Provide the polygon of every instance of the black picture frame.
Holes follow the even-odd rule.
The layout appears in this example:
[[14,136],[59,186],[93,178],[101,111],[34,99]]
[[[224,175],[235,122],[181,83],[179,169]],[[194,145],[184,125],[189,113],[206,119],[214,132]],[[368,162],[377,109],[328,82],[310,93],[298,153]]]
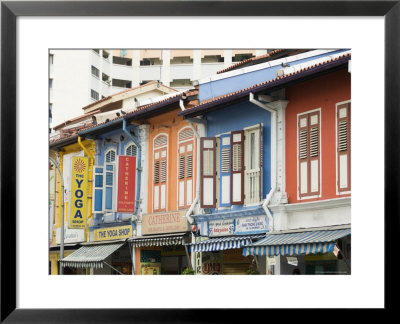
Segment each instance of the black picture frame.
[[[400,126],[400,1],[262,1],[87,1],[1,1],[1,8],[1,207],[0,232],[1,310],[1,323],[86,323],[90,322],[111,323],[171,322],[178,323],[203,322],[218,322],[238,318],[243,310],[237,309],[219,309],[210,316],[205,311],[189,309],[73,309],[16,309],[16,269],[16,220],[17,166],[16,145],[17,141],[16,108],[16,43],[17,39],[16,20],[18,16],[383,16],[385,20],[385,101],[384,115],[385,127],[385,153],[384,157],[385,165],[385,196],[384,200],[385,222],[385,309],[391,309],[395,302],[391,292],[396,288],[398,281],[394,274],[394,265],[389,264],[389,257],[396,257],[392,239],[398,237],[400,224],[400,191],[399,186],[400,174],[399,170],[400,144],[399,138]],[[262,310],[252,309],[252,318],[259,318],[266,315]],[[375,45],[371,44],[371,54]],[[368,244],[374,244],[372,239]]]

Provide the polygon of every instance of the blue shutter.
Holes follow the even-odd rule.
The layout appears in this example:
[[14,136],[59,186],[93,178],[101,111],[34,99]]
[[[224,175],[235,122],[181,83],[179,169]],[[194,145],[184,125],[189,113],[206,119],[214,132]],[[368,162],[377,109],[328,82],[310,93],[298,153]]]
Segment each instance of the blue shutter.
[[113,197],[114,189],[113,191],[114,181],[114,165],[112,164],[106,164],[105,167],[105,181],[104,188],[105,194],[104,205],[104,209],[109,211],[113,211]]
[[99,166],[95,166],[94,168],[95,172],[94,176],[93,197],[94,197],[93,202],[93,212],[102,212],[103,210],[103,174],[104,170],[103,167]]
[[220,206],[226,207],[231,205],[230,197],[231,185],[231,143],[231,134],[220,135],[220,201]]

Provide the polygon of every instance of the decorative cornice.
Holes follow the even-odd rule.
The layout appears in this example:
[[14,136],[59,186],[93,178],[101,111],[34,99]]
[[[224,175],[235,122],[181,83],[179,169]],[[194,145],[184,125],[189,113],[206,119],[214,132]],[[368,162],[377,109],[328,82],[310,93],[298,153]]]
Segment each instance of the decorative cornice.
[[343,198],[332,199],[326,200],[321,200],[317,201],[300,203],[281,205],[273,205],[267,206],[274,212],[286,212],[305,211],[323,209],[332,208],[347,207],[351,207],[351,197],[345,197]]

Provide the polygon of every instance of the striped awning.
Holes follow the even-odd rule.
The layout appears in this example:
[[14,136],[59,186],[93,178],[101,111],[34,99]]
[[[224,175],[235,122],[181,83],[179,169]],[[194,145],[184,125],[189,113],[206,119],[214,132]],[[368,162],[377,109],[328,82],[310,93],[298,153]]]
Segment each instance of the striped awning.
[[128,240],[134,247],[141,247],[160,246],[164,246],[183,245],[186,241],[188,237],[188,233],[174,233],[176,234],[159,235],[145,236],[135,237]]
[[243,246],[251,244],[254,240],[259,239],[265,237],[265,233],[261,235],[235,236],[225,237],[213,238],[198,242],[194,243],[190,243],[190,252],[204,252],[217,251],[242,248]]
[[265,238],[248,246],[244,247],[243,252],[243,256],[254,255],[260,256],[285,255],[293,255],[312,254],[332,252],[335,245],[335,241],[338,239],[351,234],[351,228],[344,228],[346,229],[326,230],[321,230],[285,233],[267,234]]
[[83,268],[103,268],[103,262],[106,258],[125,244],[125,242],[121,242],[119,243],[91,245],[87,245],[83,246],[66,257],[59,261],[64,267]]

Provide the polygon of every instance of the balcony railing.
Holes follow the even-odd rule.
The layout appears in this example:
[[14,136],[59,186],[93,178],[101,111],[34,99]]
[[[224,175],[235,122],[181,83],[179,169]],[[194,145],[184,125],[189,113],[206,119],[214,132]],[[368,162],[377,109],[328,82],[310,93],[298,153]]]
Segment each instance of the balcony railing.
[[245,193],[246,197],[245,202],[247,204],[259,203],[260,201],[260,178],[261,174],[259,170],[255,169],[253,170],[246,171],[245,178],[246,176],[245,184],[246,188],[245,189]]

